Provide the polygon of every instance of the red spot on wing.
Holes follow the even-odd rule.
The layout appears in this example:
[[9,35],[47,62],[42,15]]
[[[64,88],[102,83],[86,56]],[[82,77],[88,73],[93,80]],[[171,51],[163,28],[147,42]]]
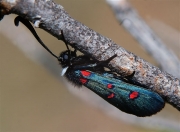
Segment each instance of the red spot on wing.
[[129,96],[130,99],[134,99],[138,97],[139,95],[139,93],[135,91],[134,91],[130,93]]
[[111,84],[107,84],[107,88],[111,89],[112,87],[113,89],[113,85]]
[[111,93],[110,96],[109,94],[107,98],[113,98],[115,96],[114,93]]
[[81,74],[84,76],[90,76],[92,74],[88,71],[81,71]]
[[83,84],[84,84],[89,80],[82,78],[80,78],[80,82]]

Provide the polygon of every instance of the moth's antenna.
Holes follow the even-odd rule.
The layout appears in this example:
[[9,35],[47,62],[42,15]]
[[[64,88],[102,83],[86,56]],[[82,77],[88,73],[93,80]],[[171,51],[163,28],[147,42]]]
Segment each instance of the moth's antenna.
[[70,50],[68,46],[68,44],[64,36],[63,30],[61,30],[61,33],[62,39],[64,42],[68,50],[69,52]]
[[76,51],[78,50],[74,49],[73,53],[70,49],[69,50],[68,43],[65,38],[64,35],[63,30],[61,30],[62,39],[64,42],[67,48],[69,56],[72,56],[70,55],[75,54],[76,56]]
[[17,16],[14,20],[15,27],[16,26],[18,26],[20,21],[21,22],[31,31],[31,32],[40,44],[52,55],[56,58],[58,59],[58,58],[54,53],[53,54],[51,50],[49,50],[49,49],[42,41],[37,34],[33,27],[29,21],[25,19],[20,16]]

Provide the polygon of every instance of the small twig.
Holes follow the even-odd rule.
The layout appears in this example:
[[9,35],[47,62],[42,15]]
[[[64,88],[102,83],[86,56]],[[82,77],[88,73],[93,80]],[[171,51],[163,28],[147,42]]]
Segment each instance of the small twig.
[[121,47],[115,44],[112,40],[101,35],[79,22],[70,17],[67,13],[62,6],[58,5],[51,0],[46,1],[42,0],[38,0],[34,1],[30,0],[25,1],[23,0],[16,0],[12,1],[6,0],[1,0],[0,5],[1,11],[5,9],[5,13],[0,12],[3,15],[12,13],[17,14],[21,16],[34,23],[36,27],[40,26],[39,27],[47,31],[51,34],[61,40],[61,29],[63,31],[65,38],[70,45],[84,53],[89,55],[94,58],[98,60],[105,60],[115,54],[118,56],[114,60],[110,62],[109,67],[113,70],[120,74],[127,75],[125,76],[132,74],[135,70],[135,74],[132,79],[132,80],[140,83],[150,89],[157,92],[164,97],[164,99],[179,110],[180,110],[180,80],[172,76],[165,72],[163,72],[158,68],[150,64],[134,54],[127,51]]

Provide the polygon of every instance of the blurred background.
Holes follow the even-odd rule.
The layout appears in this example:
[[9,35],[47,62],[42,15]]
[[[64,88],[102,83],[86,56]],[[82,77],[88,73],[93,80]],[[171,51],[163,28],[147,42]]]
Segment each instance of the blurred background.
[[[85,88],[78,88],[73,86],[60,76],[61,67],[59,66],[57,61],[39,45],[29,31],[21,24],[18,28],[14,26],[13,21],[16,15],[7,15],[0,23],[0,109],[0,132],[74,132],[114,132],[118,131],[127,132],[145,132],[178,131],[178,123],[180,126],[180,114],[178,110],[167,104],[163,110],[157,114],[146,118],[140,118],[126,114],[118,110],[90,91]],[[158,66],[154,59],[144,51],[126,30],[122,28],[116,20],[111,9],[104,0],[55,0],[57,3],[61,4],[70,15],[70,16],[99,33],[110,38],[116,43],[146,60],[154,65]],[[129,0],[130,3],[151,27],[167,45],[170,48],[179,56],[180,44],[179,34],[180,26],[180,0],[153,0]],[[60,41],[53,37],[49,34],[40,29],[36,29],[36,30],[41,38],[50,49],[57,55],[66,48],[62,41]]]

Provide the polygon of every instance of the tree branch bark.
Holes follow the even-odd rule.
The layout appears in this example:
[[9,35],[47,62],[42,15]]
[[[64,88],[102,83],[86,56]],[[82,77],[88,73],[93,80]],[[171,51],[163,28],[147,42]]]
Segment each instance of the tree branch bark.
[[61,40],[61,29],[63,31],[65,38],[70,45],[75,48],[79,50],[83,53],[89,55],[93,58],[99,60],[105,60],[115,54],[117,54],[118,57],[111,61],[109,65],[110,69],[115,71],[120,74],[126,76],[131,75],[135,70],[135,74],[132,78],[133,81],[137,82],[158,93],[169,103],[179,110],[180,110],[180,80],[165,72],[163,72],[158,68],[150,64],[132,53],[127,51],[113,42],[112,40],[103,36],[96,32],[79,22],[70,17],[68,13],[64,9],[61,5],[58,5],[51,0],[7,0],[0,0],[0,16],[1,16],[13,13],[21,16],[32,22],[36,27],[40,27],[48,32],[52,35]]

